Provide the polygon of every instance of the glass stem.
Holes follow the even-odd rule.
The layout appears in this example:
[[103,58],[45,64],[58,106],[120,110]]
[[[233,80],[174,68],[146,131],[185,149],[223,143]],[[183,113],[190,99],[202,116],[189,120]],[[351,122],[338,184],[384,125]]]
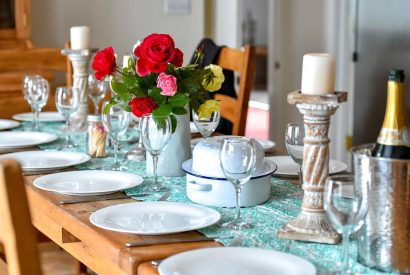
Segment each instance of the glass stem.
[[349,234],[345,231],[343,231],[343,236],[342,234],[343,242],[342,244],[343,248],[343,255],[342,270],[344,271],[348,271],[349,269]]
[[141,148],[143,147],[142,139],[142,135],[141,132],[139,134],[138,147]]
[[117,164],[118,160],[118,149],[119,139],[115,138],[113,139],[114,153],[114,163]]
[[154,188],[156,188],[157,184],[157,167],[158,159],[158,155],[153,155],[152,157],[153,161],[153,165],[154,181]]
[[93,100],[95,109],[95,114],[99,114],[99,102],[94,100]]
[[33,121],[33,128],[34,130],[38,130],[38,126],[39,114],[39,109],[36,107],[34,107],[34,111],[33,116],[34,114]]
[[239,220],[240,218],[240,199],[241,189],[241,185],[237,184],[235,188],[236,190],[236,220]]
[[69,116],[66,120],[66,130],[65,143],[66,147],[69,143],[70,141],[70,123],[71,119]]

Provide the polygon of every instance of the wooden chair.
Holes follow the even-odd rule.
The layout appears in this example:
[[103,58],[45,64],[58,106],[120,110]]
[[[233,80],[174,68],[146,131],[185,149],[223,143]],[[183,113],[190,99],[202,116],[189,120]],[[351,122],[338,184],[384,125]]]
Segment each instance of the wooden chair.
[[27,274],[36,275],[41,274],[41,269],[37,245],[36,231],[32,224],[21,170],[19,164],[13,159],[0,161],[0,214],[2,218],[0,220],[0,241],[4,246],[5,253],[7,261],[8,271],[9,275],[23,275]]
[[[50,90],[50,95],[47,104],[43,110],[54,110],[54,94],[55,86],[60,85],[72,85],[72,71],[71,64],[66,56],[61,55],[61,48],[33,48],[31,49],[0,50],[0,118],[11,118],[13,114],[30,111],[30,107],[24,99],[22,91],[22,83],[24,75],[33,74],[40,74],[50,81],[51,85]],[[65,78],[61,75],[63,79],[58,82],[58,74],[65,74]]]
[[237,96],[237,99],[221,94],[216,94],[215,99],[221,100],[221,116],[229,121],[233,124],[232,135],[239,135],[243,136],[245,133],[246,121],[248,110],[248,105],[252,88],[254,74],[255,60],[255,47],[248,45],[242,50],[230,48],[222,48],[218,58],[217,65],[221,66],[222,68],[238,72],[240,77]]

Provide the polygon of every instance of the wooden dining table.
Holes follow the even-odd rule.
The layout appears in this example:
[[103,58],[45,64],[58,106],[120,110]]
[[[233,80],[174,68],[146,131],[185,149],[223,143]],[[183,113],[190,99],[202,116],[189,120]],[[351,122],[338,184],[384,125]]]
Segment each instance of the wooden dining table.
[[[224,246],[216,241],[207,241],[167,244],[162,244],[139,247],[125,247],[126,242],[169,239],[187,239],[203,235],[196,231],[156,236],[152,236],[121,233],[107,230],[94,226],[89,220],[90,215],[97,210],[112,205],[135,202],[136,200],[131,198],[127,199],[101,200],[93,202],[66,204],[59,203],[63,199],[81,198],[77,196],[65,195],[36,188],[33,184],[34,179],[43,175],[25,176],[26,189],[34,226],[42,233],[93,271],[99,274],[132,274],[145,275],[158,274],[156,266],[150,262],[154,260],[160,260],[180,252],[198,248]],[[270,155],[282,154],[276,150],[268,153]]]
[[223,246],[215,241],[208,241],[172,244],[162,244],[140,247],[128,248],[124,245],[128,242],[150,240],[160,240],[166,238],[184,239],[203,235],[198,232],[193,231],[169,235],[153,236],[147,236],[115,232],[99,228],[90,223],[89,218],[92,213],[101,208],[122,203],[135,202],[135,199],[121,199],[60,205],[61,200],[74,197],[37,189],[31,182],[40,175],[34,176],[25,176],[26,189],[34,226],[47,237],[95,272],[99,274],[158,274],[155,266],[151,264],[151,260],[159,260],[180,252],[198,248]]

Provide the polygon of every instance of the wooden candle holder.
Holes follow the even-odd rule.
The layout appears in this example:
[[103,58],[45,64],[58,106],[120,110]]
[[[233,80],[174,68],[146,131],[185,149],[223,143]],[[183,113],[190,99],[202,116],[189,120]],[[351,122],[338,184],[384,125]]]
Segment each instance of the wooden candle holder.
[[295,91],[288,94],[287,101],[291,104],[295,104],[304,118],[305,131],[303,161],[303,185],[304,195],[301,208],[301,213],[278,231],[278,237],[288,239],[307,241],[313,242],[335,244],[339,242],[340,236],[334,230],[327,218],[323,208],[323,198],[324,186],[327,180],[329,172],[329,143],[328,132],[330,124],[330,116],[335,113],[340,103],[347,101],[347,92],[336,92],[332,94],[320,95],[309,95],[303,94],[299,91]]
[[85,124],[88,112],[88,93],[87,89],[88,79],[88,71],[89,63],[93,54],[95,54],[99,49],[83,49],[75,50],[66,48],[61,50],[62,55],[68,56],[73,66],[73,87],[78,88],[80,92],[80,106],[74,118],[75,128],[79,129],[86,125]]

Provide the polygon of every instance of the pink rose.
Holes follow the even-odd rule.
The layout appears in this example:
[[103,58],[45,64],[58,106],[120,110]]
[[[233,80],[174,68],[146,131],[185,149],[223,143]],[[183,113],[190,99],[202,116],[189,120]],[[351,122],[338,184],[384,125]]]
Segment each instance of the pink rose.
[[162,89],[161,94],[167,96],[172,96],[176,94],[177,90],[177,81],[175,77],[171,75],[168,75],[164,73],[162,73],[158,76],[157,83],[157,87]]

